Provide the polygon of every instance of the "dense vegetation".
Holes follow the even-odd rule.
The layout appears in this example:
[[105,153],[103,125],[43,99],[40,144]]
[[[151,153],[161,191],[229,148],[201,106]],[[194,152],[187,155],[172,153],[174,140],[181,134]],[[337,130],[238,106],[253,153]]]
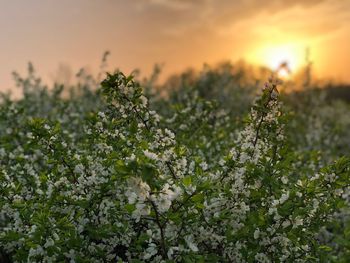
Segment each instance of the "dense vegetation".
[[206,68],[198,74],[188,72],[172,78],[162,86],[155,85],[154,78],[141,81],[117,71],[107,75],[101,84],[86,76],[71,90],[58,85],[50,89],[42,85],[31,66],[28,77],[23,78],[15,73],[17,85],[23,88],[23,98],[14,101],[7,95],[2,96],[0,110],[0,262],[9,262],[314,262],[350,262],[349,188],[350,184],[350,105],[345,101],[328,98],[323,90],[304,87],[304,91],[284,93],[280,91],[292,83],[281,84],[278,79],[270,78],[265,84],[248,72],[228,65],[215,68]]

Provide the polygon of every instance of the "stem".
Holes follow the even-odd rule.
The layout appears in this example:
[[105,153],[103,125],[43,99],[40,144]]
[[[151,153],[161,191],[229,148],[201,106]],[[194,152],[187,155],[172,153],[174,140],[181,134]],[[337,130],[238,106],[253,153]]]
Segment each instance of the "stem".
[[[263,114],[262,114],[256,129],[256,135],[253,143],[254,149],[255,149],[259,136],[260,131],[262,123],[263,123],[264,119],[267,114],[268,113],[263,112]],[[275,87],[277,86],[273,85],[273,88],[269,90],[269,96],[267,101],[263,106],[264,108],[268,108],[267,107],[272,98],[271,96],[273,91],[277,88]]]
[[162,255],[164,259],[165,258],[167,257],[167,251],[165,241],[164,231],[163,226],[160,221],[160,218],[159,213],[155,204],[152,200],[148,199],[151,204],[153,209],[155,212],[155,221],[158,226],[160,230],[161,239],[160,242],[161,247],[162,251]]

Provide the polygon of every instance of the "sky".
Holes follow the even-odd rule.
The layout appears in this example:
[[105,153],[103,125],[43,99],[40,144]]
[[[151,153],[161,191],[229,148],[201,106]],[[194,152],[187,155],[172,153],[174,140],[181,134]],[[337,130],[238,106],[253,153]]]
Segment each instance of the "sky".
[[[294,72],[305,63],[305,51],[308,47],[315,74],[320,77],[350,82],[350,0],[182,0],[0,0],[0,90],[11,89],[15,86],[10,73],[15,70],[24,74],[29,60],[33,63],[38,73],[47,82],[55,80],[64,69],[76,73],[82,66],[93,72],[97,72],[104,51],[108,50],[112,53],[107,62],[110,69],[118,68],[128,73],[137,68],[145,75],[151,73],[155,63],[162,64],[164,77],[191,67],[199,69],[205,63],[213,64],[228,60],[235,62],[242,59],[250,63],[276,68],[280,62],[287,61]],[[66,73],[65,78],[71,78]]]

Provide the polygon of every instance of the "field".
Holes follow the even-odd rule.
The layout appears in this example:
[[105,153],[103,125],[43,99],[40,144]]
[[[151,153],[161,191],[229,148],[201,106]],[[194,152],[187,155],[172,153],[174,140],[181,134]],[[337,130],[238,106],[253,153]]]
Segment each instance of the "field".
[[39,80],[30,64],[27,76],[13,75],[24,96],[15,100],[4,93],[0,99],[0,262],[350,262],[350,104],[348,87],[329,84],[325,86],[311,81],[280,80],[267,71],[254,74],[243,67],[227,64],[206,68],[199,72],[189,71],[171,78],[163,84],[156,82],[158,72],[146,79],[126,75],[119,71],[103,75],[102,82],[80,71],[77,83],[70,87],[59,85],[47,87]]

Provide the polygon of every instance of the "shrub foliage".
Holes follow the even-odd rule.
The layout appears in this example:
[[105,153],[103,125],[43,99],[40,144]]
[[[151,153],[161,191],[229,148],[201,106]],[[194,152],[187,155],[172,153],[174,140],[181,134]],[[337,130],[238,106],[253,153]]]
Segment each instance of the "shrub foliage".
[[[242,120],[224,109],[220,103],[205,100],[193,90],[182,91],[182,99],[149,98],[155,100],[151,105],[140,84],[133,77],[117,72],[108,75],[97,92],[80,87],[81,94],[67,99],[61,97],[59,87],[51,91],[44,88],[30,89],[39,82],[21,81],[27,90],[22,99],[14,102],[4,95],[0,110],[0,239],[1,259],[16,262],[300,262],[340,260],[340,252],[345,262],[349,243],[343,242],[343,246],[336,246],[322,235],[339,214],[347,210],[350,176],[350,158],[342,157],[327,165],[320,152],[295,144],[304,139],[292,134],[298,130],[292,125],[296,118],[281,101],[278,91],[279,80],[269,79],[253,104],[248,114],[242,113]],[[343,236],[343,228],[329,231]]]

